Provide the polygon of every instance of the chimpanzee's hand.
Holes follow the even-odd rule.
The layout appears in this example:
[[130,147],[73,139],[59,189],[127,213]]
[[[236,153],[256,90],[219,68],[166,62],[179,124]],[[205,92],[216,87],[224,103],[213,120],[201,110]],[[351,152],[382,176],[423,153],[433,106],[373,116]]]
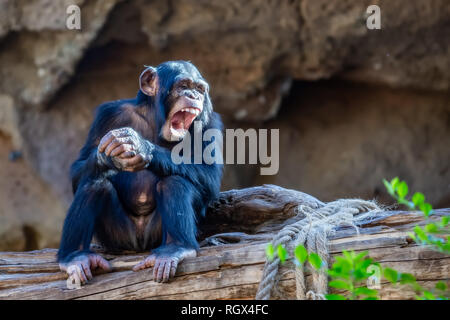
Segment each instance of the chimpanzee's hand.
[[116,168],[120,170],[132,172],[142,170],[148,166],[152,158],[152,152],[154,149],[154,145],[150,142],[144,139],[133,129],[129,127],[116,129],[109,132],[102,138],[98,146],[98,156],[100,161],[107,161],[104,157],[109,157]]
[[188,257],[196,257],[197,253],[195,249],[190,249],[171,243],[172,244],[163,245],[151,251],[150,255],[142,261],[133,267],[133,271],[137,271],[151,267],[153,267],[153,275],[154,281],[159,282],[167,282],[170,278],[174,277],[179,263]]
[[59,263],[60,270],[65,272],[69,275],[69,279],[74,282],[80,284],[84,284],[93,278],[91,270],[100,269],[107,271],[111,271],[111,267],[107,260],[97,254],[83,254],[76,257],[70,261],[66,263]]

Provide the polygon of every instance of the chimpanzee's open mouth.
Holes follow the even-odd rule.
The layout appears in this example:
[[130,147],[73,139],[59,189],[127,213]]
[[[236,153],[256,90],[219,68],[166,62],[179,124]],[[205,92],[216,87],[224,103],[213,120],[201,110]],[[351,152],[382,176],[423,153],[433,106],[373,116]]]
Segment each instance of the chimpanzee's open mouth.
[[181,139],[185,136],[195,118],[200,114],[201,110],[197,108],[193,107],[185,107],[179,111],[174,113],[170,121],[170,129],[172,137],[176,138]]

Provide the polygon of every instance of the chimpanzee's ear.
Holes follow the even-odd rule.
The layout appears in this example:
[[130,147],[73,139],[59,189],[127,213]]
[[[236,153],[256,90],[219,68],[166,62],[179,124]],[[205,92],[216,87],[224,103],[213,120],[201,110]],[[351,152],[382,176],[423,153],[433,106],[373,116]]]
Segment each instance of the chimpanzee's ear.
[[140,90],[145,94],[149,96],[155,96],[158,90],[158,76],[156,68],[150,66],[145,69],[140,76]]

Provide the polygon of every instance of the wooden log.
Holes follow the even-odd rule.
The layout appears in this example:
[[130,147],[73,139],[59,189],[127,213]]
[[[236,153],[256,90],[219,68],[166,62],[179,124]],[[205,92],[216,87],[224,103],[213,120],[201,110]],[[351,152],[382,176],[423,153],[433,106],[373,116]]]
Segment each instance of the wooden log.
[[201,225],[202,235],[204,237],[214,234],[233,231],[237,232],[256,233],[257,231],[264,232],[264,230],[258,230],[266,226],[271,226],[281,228],[281,224],[287,220],[297,215],[296,210],[297,206],[301,204],[316,208],[324,204],[321,201],[307,194],[295,190],[287,189],[274,185],[264,185],[262,186],[221,192],[219,197],[215,202],[210,205],[206,214],[206,218]]
[[[222,193],[218,201],[211,206],[204,224],[203,244],[198,257],[187,259],[181,263],[175,279],[166,284],[154,283],[151,269],[135,272],[131,271],[132,266],[145,257],[147,253],[133,253],[114,255],[99,251],[114,266],[111,273],[97,275],[90,283],[79,289],[67,290],[65,273],[60,272],[55,257],[57,249],[47,249],[28,252],[0,252],[0,299],[253,299],[261,279],[265,261],[265,247],[277,231],[296,216],[295,207],[301,203],[320,207],[320,201],[306,194],[273,186],[262,186],[238,191],[234,190]],[[426,223],[418,212],[391,211],[389,215],[360,226],[358,234],[354,228],[340,228],[329,242],[329,250],[332,257],[346,250],[369,250],[369,255],[384,266],[390,266],[402,272],[411,272],[424,287],[432,286],[438,281],[449,281],[450,258],[427,247],[415,245],[407,235],[415,224],[422,225]],[[291,299],[295,297],[295,279],[289,263],[280,269],[282,275],[273,294],[274,298]],[[383,283],[380,292],[382,298],[391,299],[413,298],[412,292]],[[441,215],[450,215],[450,209],[438,209],[431,219],[436,221]],[[212,236],[215,224],[220,233]],[[305,280],[310,281],[308,272]]]

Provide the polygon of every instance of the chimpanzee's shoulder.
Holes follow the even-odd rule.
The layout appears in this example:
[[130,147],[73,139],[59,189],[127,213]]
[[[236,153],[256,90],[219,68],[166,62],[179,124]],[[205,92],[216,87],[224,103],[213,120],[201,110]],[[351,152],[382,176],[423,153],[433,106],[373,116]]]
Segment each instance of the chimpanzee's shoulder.
[[220,114],[212,110],[208,127],[211,128],[215,128],[221,130],[223,130],[223,123]]
[[122,99],[118,100],[101,103],[96,109],[95,112],[96,118],[99,117],[104,117],[109,118],[115,116],[117,116],[122,113],[130,106],[134,106],[136,103],[135,99]]

